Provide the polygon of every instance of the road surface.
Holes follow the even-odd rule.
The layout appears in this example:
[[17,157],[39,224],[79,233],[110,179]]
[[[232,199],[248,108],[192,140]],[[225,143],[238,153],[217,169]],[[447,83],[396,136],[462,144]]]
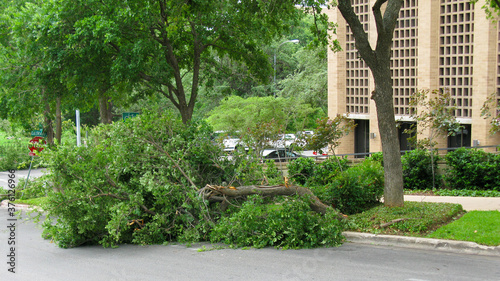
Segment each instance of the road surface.
[[[124,245],[114,249],[97,246],[86,246],[70,249],[61,249],[49,241],[41,238],[41,230],[31,222],[21,221],[9,221],[8,210],[0,207],[0,280],[139,280],[343,280],[405,280],[409,281],[436,280],[469,280],[500,280],[500,257],[495,257],[448,253],[391,247],[384,247],[347,243],[340,247],[332,248],[293,250],[278,250],[273,248],[257,249],[222,249],[199,251],[204,247],[211,248],[210,244],[202,244],[189,247],[182,245],[162,245],[146,246]],[[15,238],[15,273],[8,272],[11,251],[8,244],[10,236]],[[16,224],[15,230],[9,229],[11,222]]]

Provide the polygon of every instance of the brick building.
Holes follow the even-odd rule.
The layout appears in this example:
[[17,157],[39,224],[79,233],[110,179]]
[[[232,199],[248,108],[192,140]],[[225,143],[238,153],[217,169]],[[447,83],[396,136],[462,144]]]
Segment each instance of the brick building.
[[[451,94],[457,107],[455,114],[458,121],[464,126],[464,130],[455,136],[438,138],[438,147],[443,148],[478,145],[483,146],[500,145],[500,134],[490,135],[490,122],[481,117],[481,108],[488,95],[496,92],[500,101],[500,23],[488,20],[483,9],[484,0],[480,0],[476,5],[470,4],[468,0],[404,0],[394,35],[391,64],[393,77],[394,95],[393,99],[396,118],[399,124],[401,150],[408,149],[407,137],[402,131],[414,122],[410,117],[409,97],[419,89],[435,90],[440,89],[447,89]],[[336,37],[344,50],[336,53],[330,52],[328,58],[328,99],[329,117],[349,113],[349,118],[354,119],[357,125],[354,132],[341,140],[341,144],[336,152],[341,154],[373,152],[381,151],[381,145],[374,102],[370,98],[374,83],[369,68],[359,57],[355,48],[354,38],[337,8],[328,11],[330,20],[338,23],[337,33]],[[375,47],[376,37],[376,28],[371,8],[376,0],[352,0],[354,9],[369,36],[371,44]]]

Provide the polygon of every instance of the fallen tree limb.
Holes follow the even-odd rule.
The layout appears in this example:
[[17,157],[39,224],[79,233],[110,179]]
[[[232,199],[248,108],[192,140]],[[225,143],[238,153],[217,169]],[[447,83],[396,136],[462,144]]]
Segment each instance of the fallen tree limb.
[[[235,187],[228,187],[212,185],[207,185],[199,191],[205,200],[213,202],[223,202],[228,199],[232,199],[257,194],[265,196],[277,196],[282,195],[289,196],[293,195],[306,196],[310,197],[310,206],[313,211],[322,214],[326,213],[327,209],[331,207],[321,202],[313,193],[310,189],[304,187],[292,185],[292,186],[279,185],[275,186],[259,186],[255,185]],[[339,219],[344,219],[343,215],[339,214]]]
[[400,219],[396,219],[392,220],[389,222],[381,224],[380,225],[381,228],[384,228],[393,224],[404,221],[414,219],[418,219],[416,218],[398,218]]

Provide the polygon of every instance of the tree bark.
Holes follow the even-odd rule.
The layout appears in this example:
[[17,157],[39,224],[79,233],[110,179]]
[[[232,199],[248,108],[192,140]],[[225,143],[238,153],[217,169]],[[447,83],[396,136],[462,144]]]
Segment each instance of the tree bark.
[[56,101],[56,139],[58,144],[61,144],[62,130],[62,125],[61,106],[61,96],[57,96]]
[[99,96],[99,108],[101,123],[106,124],[111,124],[112,122],[112,104],[109,97],[106,95],[103,95]]
[[[390,54],[394,30],[403,1],[401,0],[377,0],[372,8],[377,28],[377,41],[375,50],[372,49],[368,37],[351,4],[351,0],[338,0],[338,7],[343,17],[349,25],[352,32],[355,38],[355,44],[360,55],[370,69],[374,78],[375,88],[372,98],[375,102],[384,160],[385,179],[384,196],[384,202],[385,206],[403,206],[404,202],[402,168],[394,110],[392,79],[390,69]],[[387,4],[383,16],[381,10],[383,4]]]
[[45,103],[44,120],[45,126],[44,130],[46,131],[47,137],[47,143],[51,145],[54,144],[54,134],[52,120],[50,114],[50,104],[49,102],[50,100],[45,92],[46,91],[42,91],[45,93],[42,95],[45,99]]
[[[307,196],[311,199],[310,204],[311,209],[316,212],[322,214],[326,213],[327,209],[331,207],[321,202],[313,193],[310,189],[299,186],[256,186],[257,185],[234,187],[228,187],[207,185],[199,191],[203,198],[209,201],[216,202],[224,202],[230,199],[241,197],[245,197],[250,195],[259,194],[265,196],[277,196],[281,195],[290,196],[292,195]],[[340,219],[345,219],[340,213],[338,217]]]

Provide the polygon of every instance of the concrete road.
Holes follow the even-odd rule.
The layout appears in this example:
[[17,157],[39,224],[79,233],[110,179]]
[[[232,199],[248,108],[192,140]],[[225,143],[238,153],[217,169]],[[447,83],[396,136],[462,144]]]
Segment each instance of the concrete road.
[[[7,171],[1,171],[0,174],[0,187],[6,190],[8,189],[8,185],[7,185],[9,177],[8,178],[9,172]],[[42,176],[45,170],[47,169],[43,168],[39,168],[41,169],[32,169],[30,173],[30,179],[31,179]],[[28,175],[29,170],[16,170],[15,172],[16,184],[18,183],[18,179],[21,178],[26,178]]]
[[[8,209],[0,208],[0,280],[185,280],[374,280],[500,280],[500,258],[484,256],[451,254],[437,251],[426,251],[393,247],[382,247],[349,243],[337,248],[332,248],[301,250],[277,250],[273,248],[244,250],[240,249],[228,249],[205,251],[198,251],[203,245],[187,247],[180,245],[160,246],[162,245],[146,246],[123,245],[116,249],[104,248],[97,246],[86,246],[70,249],[61,249],[48,241],[41,238],[41,230],[31,222],[9,221]],[[11,252],[8,237],[15,237],[15,273],[8,272]],[[8,227],[12,223],[16,224],[15,230],[11,231]],[[208,243],[204,246],[211,247]]]

